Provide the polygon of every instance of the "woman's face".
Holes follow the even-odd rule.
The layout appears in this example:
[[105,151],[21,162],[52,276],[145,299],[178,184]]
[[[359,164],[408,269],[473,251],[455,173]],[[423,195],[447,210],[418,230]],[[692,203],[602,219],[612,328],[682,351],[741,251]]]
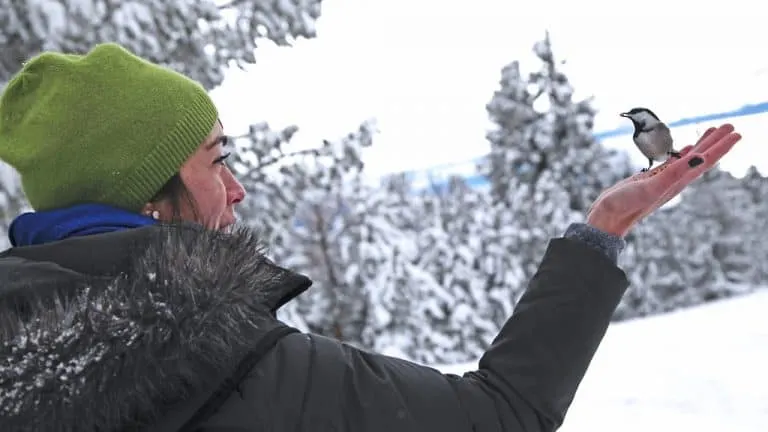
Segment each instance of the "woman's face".
[[[245,190],[224,162],[229,153],[226,147],[228,143],[221,124],[217,121],[211,132],[197,150],[185,163],[181,168],[179,172],[182,181],[191,199],[180,199],[178,213],[182,220],[200,223],[210,229],[224,229],[235,222],[234,205],[244,200]],[[147,205],[151,207],[148,213],[158,211],[159,220],[168,221],[173,219],[174,213],[171,203],[166,200]]]

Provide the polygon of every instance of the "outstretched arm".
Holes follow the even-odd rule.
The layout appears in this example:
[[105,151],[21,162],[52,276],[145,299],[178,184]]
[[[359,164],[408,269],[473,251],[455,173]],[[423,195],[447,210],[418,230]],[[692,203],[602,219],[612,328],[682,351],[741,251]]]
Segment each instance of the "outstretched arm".
[[[628,285],[625,275],[613,261],[623,241],[584,225],[571,226],[565,237],[552,240],[539,268],[511,317],[480,361],[478,370],[461,377],[443,374],[434,369],[403,360],[362,351],[328,338],[299,334],[287,336],[267,358],[258,365],[243,386],[242,410],[236,410],[239,424],[279,426],[283,430],[386,431],[527,432],[554,431],[559,427],[592,358],[607,328],[613,312]],[[270,409],[255,409],[255,401],[268,401]],[[233,416],[221,416],[222,424],[231,424]],[[217,426],[215,417],[209,425]]]

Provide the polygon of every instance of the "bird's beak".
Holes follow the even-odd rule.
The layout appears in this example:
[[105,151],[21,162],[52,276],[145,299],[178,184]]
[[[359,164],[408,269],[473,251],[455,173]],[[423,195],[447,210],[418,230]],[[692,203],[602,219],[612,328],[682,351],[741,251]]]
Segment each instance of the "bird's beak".
[[625,112],[626,113],[620,113],[620,116],[623,117],[629,117],[629,114]]

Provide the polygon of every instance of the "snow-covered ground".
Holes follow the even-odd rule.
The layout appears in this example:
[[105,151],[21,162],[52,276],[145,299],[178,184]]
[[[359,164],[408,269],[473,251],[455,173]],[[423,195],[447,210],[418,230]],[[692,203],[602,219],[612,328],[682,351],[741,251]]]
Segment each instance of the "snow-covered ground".
[[[642,432],[654,431],[731,432],[768,432],[768,288],[752,294],[659,316],[612,325],[599,349],[560,431],[565,432],[599,432],[603,431]],[[438,366],[441,371],[459,374],[475,368],[474,364]]]

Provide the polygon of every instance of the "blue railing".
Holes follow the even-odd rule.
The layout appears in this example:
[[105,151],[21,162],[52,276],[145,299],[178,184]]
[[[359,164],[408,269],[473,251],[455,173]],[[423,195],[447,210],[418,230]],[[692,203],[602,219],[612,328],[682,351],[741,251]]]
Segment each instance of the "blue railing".
[[[762,102],[762,103],[746,105],[734,110],[678,119],[667,124],[673,128],[697,124],[711,121],[742,117],[764,113],[768,113],[768,102]],[[626,126],[611,130],[594,133],[595,138],[598,140],[633,134],[633,130],[631,126]],[[472,174],[474,175],[464,176],[466,183],[472,187],[483,187],[488,186],[488,182],[485,177],[479,174]],[[433,172],[441,167],[437,167],[432,169],[405,172],[406,175],[421,176],[427,177]],[[450,166],[457,166],[467,164],[476,164],[480,162],[480,157],[463,163],[458,163]],[[434,185],[441,189],[445,184],[445,180],[437,178]]]
[[[734,110],[679,119],[667,124],[672,128],[679,127],[717,120],[742,117],[764,113],[768,113],[768,102],[758,103],[759,104],[746,105],[740,108]],[[398,173],[393,173],[390,175],[397,175],[401,174],[424,177],[428,177],[431,173],[435,173],[439,170],[451,173],[450,167],[454,167],[475,165],[480,162],[480,157],[466,162],[435,167],[430,169],[415,171],[409,171]],[[630,126],[595,133],[594,135],[597,140],[602,140],[610,138],[632,134],[634,129]],[[485,177],[479,174],[465,175],[456,173],[452,174],[462,176],[468,185],[475,188],[487,187],[489,184]],[[435,178],[434,183],[420,190],[437,188],[435,189],[440,190],[447,186],[447,180],[443,175],[443,178]],[[303,226],[302,221],[296,220],[296,226]],[[343,214],[347,209],[342,208],[339,212]],[[334,221],[329,221],[329,223],[334,223]]]

